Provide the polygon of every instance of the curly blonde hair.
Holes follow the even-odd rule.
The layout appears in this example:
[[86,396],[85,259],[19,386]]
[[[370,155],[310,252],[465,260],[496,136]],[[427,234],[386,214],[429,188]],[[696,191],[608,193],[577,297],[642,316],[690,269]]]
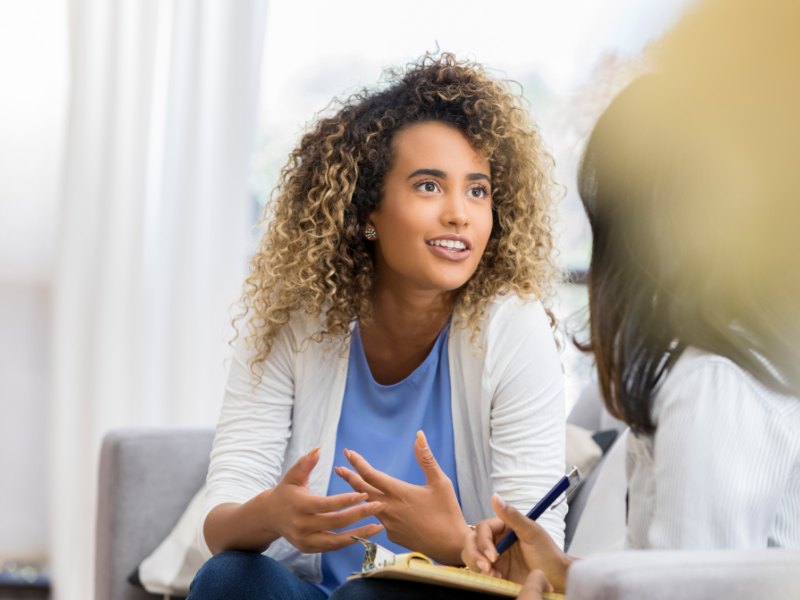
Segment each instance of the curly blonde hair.
[[380,206],[384,179],[392,166],[392,140],[398,132],[421,122],[439,121],[456,128],[491,162],[493,229],[475,274],[459,289],[454,314],[477,335],[489,302],[501,293],[514,293],[523,298],[537,298],[546,303],[552,297],[558,273],[552,221],[557,187],[552,178],[554,163],[525,107],[521,95],[512,92],[508,81],[494,79],[478,64],[444,53],[438,56],[429,53],[402,69],[386,71],[379,89],[364,89],[344,100],[333,100],[333,114],[319,119],[305,133],[280,173],[279,181],[260,224],[266,230],[254,254],[235,322],[249,315],[250,333],[247,340],[256,345],[251,371],[266,358],[279,331],[298,310],[318,319],[324,312],[324,328],[311,339],[321,342],[324,337],[348,339],[353,321],[371,322],[374,273],[372,244],[364,240],[365,219]]

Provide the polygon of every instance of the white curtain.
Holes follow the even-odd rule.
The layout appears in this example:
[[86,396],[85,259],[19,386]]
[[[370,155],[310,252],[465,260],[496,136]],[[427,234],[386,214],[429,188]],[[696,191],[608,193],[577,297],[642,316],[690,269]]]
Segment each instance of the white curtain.
[[93,596],[93,553],[98,453],[102,437],[109,429],[131,425],[212,425],[216,420],[223,390],[230,304],[237,299],[246,267],[251,206],[247,190],[250,155],[255,139],[259,79],[266,17],[266,0],[70,0],[71,85],[54,295],[52,446],[51,564],[56,600],[90,600]]

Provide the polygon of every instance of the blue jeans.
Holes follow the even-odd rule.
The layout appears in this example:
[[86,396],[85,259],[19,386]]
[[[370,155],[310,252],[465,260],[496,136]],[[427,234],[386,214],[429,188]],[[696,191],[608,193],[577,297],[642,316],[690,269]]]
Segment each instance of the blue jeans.
[[312,584],[301,579],[275,560],[261,554],[236,551],[230,551],[216,555],[204,564],[195,577],[190,587],[189,600],[327,600],[327,594]]
[[[260,554],[235,551],[229,551],[214,556],[200,569],[190,587],[189,600],[326,600],[326,594],[314,585],[301,579],[275,560]],[[358,579],[345,583],[333,592],[329,600],[422,600],[426,599],[447,600],[483,600],[498,597],[404,581],[368,579]]]

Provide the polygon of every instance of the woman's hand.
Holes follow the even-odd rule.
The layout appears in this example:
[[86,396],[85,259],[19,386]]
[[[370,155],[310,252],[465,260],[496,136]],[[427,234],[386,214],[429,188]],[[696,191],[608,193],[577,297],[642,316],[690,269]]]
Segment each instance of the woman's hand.
[[275,487],[260,494],[254,500],[259,501],[263,510],[265,526],[284,538],[303,553],[314,553],[332,551],[355,543],[351,536],[367,538],[378,533],[384,528],[376,523],[335,534],[332,530],[342,529],[370,516],[382,505],[378,502],[361,503],[368,499],[368,494],[344,494],[326,497],[312,495],[309,490],[309,476],[319,459],[319,449],[317,448],[297,461]]
[[204,523],[204,536],[211,552],[215,554],[230,550],[263,552],[278,538],[283,537],[303,553],[314,553],[335,550],[355,543],[351,536],[369,538],[384,529],[381,525],[371,524],[337,534],[331,530],[345,528],[362,519],[372,515],[380,503],[372,502],[364,504],[368,494],[344,494],[327,497],[314,496],[310,493],[308,481],[311,472],[319,460],[319,453],[317,448],[297,461],[276,486],[259,494],[244,504],[228,503],[220,504],[210,512]]
[[[507,504],[496,493],[492,497],[492,505],[498,517],[479,522],[474,532],[467,533],[463,542],[462,559],[469,568],[489,575],[498,576],[521,584],[526,582],[531,572],[535,570],[542,571],[546,579],[559,593],[563,593],[565,586],[567,569],[574,559],[566,555],[539,524],[529,519]],[[512,529],[519,539],[508,551],[501,555],[496,552],[496,544]]]
[[414,446],[415,456],[427,479],[426,486],[416,486],[391,477],[375,469],[362,457],[354,451],[345,450],[345,456],[356,472],[344,467],[336,467],[335,472],[352,486],[355,491],[367,494],[370,501],[379,502],[384,506],[377,508],[376,515],[386,529],[388,538],[393,542],[410,549],[421,552],[443,564],[455,565],[462,564],[460,558],[461,542],[469,527],[463,517],[452,483],[439,466],[427,444],[424,434],[420,431]]

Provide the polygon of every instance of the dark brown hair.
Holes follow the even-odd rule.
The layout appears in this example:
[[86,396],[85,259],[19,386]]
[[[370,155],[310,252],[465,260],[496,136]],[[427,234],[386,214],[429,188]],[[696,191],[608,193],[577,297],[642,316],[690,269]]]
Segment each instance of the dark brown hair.
[[[586,348],[594,353],[603,397],[611,414],[626,421],[636,433],[654,432],[651,410],[655,391],[684,349],[690,346],[730,359],[764,385],[780,393],[797,395],[800,390],[800,338],[798,331],[800,303],[796,285],[797,269],[789,266],[797,258],[786,251],[796,243],[757,235],[759,219],[771,224],[782,217],[798,224],[794,211],[781,202],[763,201],[748,224],[752,238],[742,235],[742,217],[753,209],[736,203],[730,190],[731,170],[719,167],[718,148],[703,143],[720,138],[701,131],[707,121],[705,113],[671,96],[672,82],[662,75],[647,75],[626,88],[600,117],[586,148],[579,174],[579,191],[593,231],[593,246],[589,277],[590,340]],[[770,230],[780,238],[780,228]]]

